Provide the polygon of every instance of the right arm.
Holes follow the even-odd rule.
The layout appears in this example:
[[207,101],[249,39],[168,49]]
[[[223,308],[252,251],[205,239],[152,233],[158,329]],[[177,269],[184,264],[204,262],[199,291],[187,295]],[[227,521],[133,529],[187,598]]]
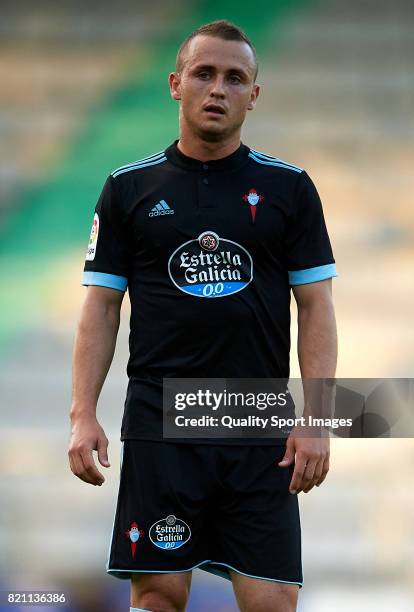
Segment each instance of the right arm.
[[113,358],[120,321],[120,310],[124,292],[100,286],[89,286],[76,333],[73,355],[73,373],[72,400],[70,412],[71,428],[71,436],[68,454],[72,472],[82,480],[90,484],[101,485],[105,479],[96,467],[93,457],[92,451],[97,450],[100,464],[105,467],[109,467],[107,455],[108,440],[96,417],[96,408],[99,395]]

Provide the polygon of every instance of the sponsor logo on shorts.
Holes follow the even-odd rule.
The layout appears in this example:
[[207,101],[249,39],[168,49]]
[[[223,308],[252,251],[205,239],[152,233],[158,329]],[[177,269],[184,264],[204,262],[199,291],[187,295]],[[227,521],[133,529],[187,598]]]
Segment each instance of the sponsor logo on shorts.
[[125,533],[126,537],[130,540],[131,544],[131,554],[133,559],[135,558],[136,548],[137,542],[141,539],[144,533],[139,527],[135,521],[131,523],[130,529],[126,530]]
[[99,217],[97,213],[95,213],[91,230],[90,235],[89,242],[86,255],[86,261],[90,261],[94,260],[95,256],[98,237],[99,231]]
[[222,238],[212,231],[205,231],[196,239],[188,241],[177,248],[170,257],[168,264],[168,273],[173,283],[180,291],[197,297],[208,298],[224,297],[238,292],[245,288],[253,279],[253,262],[251,256],[245,248],[236,242]]
[[159,548],[166,550],[178,549],[186,543],[191,537],[191,531],[187,523],[173,515],[168,515],[167,517],[156,522],[152,525],[149,531],[149,537],[152,543]]

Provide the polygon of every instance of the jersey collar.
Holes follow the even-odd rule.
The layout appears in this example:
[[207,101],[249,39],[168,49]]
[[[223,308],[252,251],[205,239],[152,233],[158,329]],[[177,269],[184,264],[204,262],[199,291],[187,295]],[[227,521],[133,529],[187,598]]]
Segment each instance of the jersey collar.
[[175,165],[187,170],[200,171],[206,170],[206,164],[209,170],[218,171],[233,171],[243,166],[248,160],[249,147],[241,143],[238,149],[228,156],[214,160],[203,161],[187,156],[180,151],[177,146],[178,140],[176,140],[165,150],[165,154],[168,160]]

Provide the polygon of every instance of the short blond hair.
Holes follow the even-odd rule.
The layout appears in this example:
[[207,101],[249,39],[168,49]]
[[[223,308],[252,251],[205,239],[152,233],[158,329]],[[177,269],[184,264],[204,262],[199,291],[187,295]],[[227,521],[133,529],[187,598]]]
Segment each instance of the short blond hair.
[[258,63],[256,51],[248,36],[237,26],[229,21],[225,20],[219,20],[202,25],[187,36],[180,46],[176,58],[176,71],[181,72],[184,65],[184,52],[191,40],[200,35],[215,37],[225,40],[230,40],[244,42],[249,46],[253,53],[255,64],[255,74],[254,79],[256,80],[258,72]]

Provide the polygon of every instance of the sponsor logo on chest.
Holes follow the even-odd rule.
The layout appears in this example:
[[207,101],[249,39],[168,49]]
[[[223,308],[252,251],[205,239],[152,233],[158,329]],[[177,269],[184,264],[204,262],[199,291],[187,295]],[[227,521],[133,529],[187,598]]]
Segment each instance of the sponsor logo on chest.
[[197,297],[208,298],[224,297],[241,291],[250,283],[253,277],[253,261],[247,250],[236,242],[219,237],[215,232],[205,231],[196,239],[188,241],[176,249],[171,256],[168,263],[168,273],[175,286],[183,292]]

